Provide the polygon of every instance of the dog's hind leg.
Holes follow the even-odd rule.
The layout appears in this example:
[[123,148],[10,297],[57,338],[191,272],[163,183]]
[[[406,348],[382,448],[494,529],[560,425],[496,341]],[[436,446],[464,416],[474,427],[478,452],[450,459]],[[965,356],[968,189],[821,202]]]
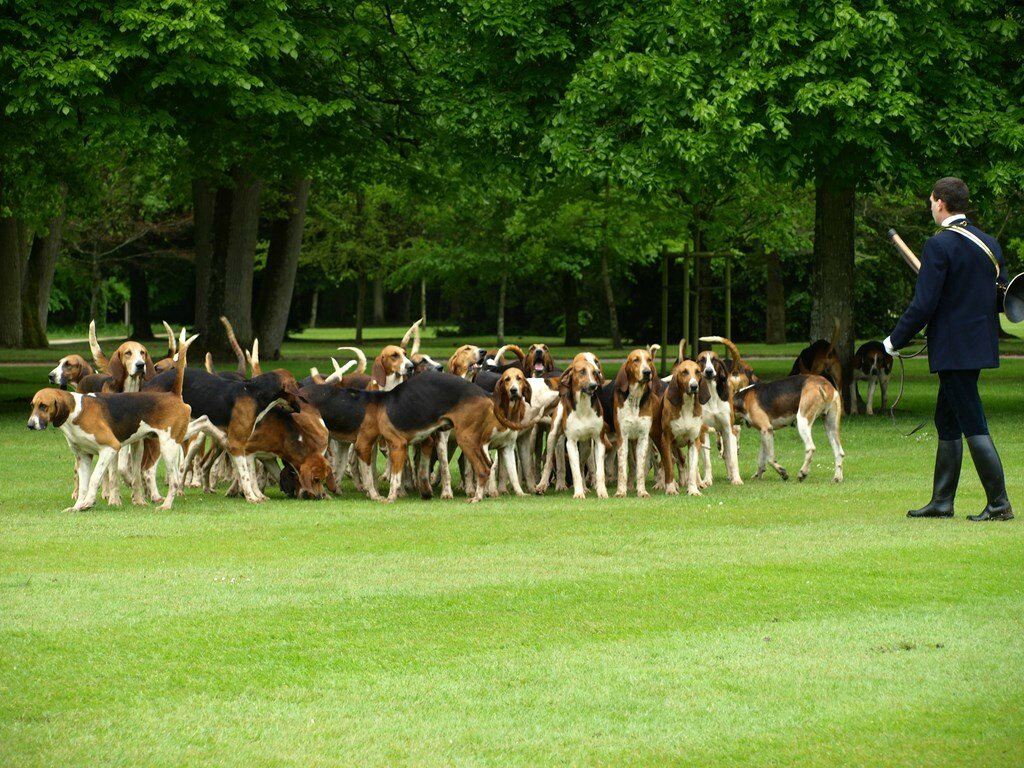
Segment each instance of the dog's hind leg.
[[811,427],[813,422],[809,421],[802,413],[798,413],[796,423],[798,432],[805,446],[805,457],[804,462],[798,474],[798,481],[801,481],[808,476],[815,448]]

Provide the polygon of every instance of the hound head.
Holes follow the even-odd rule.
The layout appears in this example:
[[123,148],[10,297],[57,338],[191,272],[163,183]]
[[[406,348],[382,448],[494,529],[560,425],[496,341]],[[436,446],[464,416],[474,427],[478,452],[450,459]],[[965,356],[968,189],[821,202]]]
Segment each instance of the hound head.
[[412,360],[414,373],[417,374],[428,372],[444,372],[444,366],[431,358],[429,355],[417,354],[410,355]]
[[506,394],[509,401],[515,403],[521,399],[528,403],[532,400],[532,389],[524,372],[516,368],[508,368],[502,374],[497,386],[501,388]]
[[683,396],[694,398],[694,414],[699,414],[698,405],[705,405],[710,400],[710,389],[707,381],[703,376],[701,366],[695,360],[685,359],[675,365],[666,395],[670,402],[677,407],[681,406]]
[[697,362],[703,377],[709,386],[714,386],[720,399],[727,402],[729,397],[728,390],[731,383],[729,373],[722,359],[712,350],[706,350],[699,353],[697,357]]
[[386,345],[374,361],[371,375],[381,389],[390,389],[412,374],[414,369],[414,364],[407,356],[405,351],[402,347],[395,345]]
[[615,386],[624,396],[628,395],[630,387],[635,384],[648,384],[653,380],[655,367],[652,355],[648,348],[639,348],[631,351],[616,378]]
[[48,379],[50,383],[65,390],[69,384],[76,384],[85,376],[94,373],[92,366],[80,355],[72,354],[61,359],[53,370],[49,372]]
[[485,349],[472,345],[467,344],[459,347],[448,360],[448,369],[450,373],[463,378],[471,378],[484,362],[487,353]]
[[117,391],[139,391],[142,381],[152,378],[156,373],[153,361],[145,347],[140,343],[133,341],[126,341],[120,345],[109,360],[108,371],[114,380]]
[[31,400],[32,410],[27,423],[28,428],[34,430],[44,430],[51,423],[58,428],[65,422],[73,410],[74,406],[73,396],[63,390],[52,388],[46,388],[38,391]]
[[554,361],[546,344],[533,344],[528,349],[526,356],[526,364],[535,376],[542,376],[555,370]]
[[562,375],[560,382],[560,390],[569,396],[571,402],[575,403],[577,394],[581,393],[589,396],[595,396],[603,383],[603,376],[598,358],[592,353],[588,352],[576,354],[570,366]]

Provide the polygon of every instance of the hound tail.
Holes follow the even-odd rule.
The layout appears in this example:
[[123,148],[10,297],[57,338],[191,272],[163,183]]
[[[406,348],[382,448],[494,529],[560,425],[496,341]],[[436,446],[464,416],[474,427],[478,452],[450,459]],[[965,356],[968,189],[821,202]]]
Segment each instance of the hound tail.
[[100,348],[96,333],[95,322],[93,319],[89,326],[89,342],[91,351],[98,371],[106,372],[109,361]]
[[518,345],[511,344],[500,347],[492,358],[498,363],[506,352],[510,352],[516,356],[519,362],[525,369],[526,357],[524,352]]
[[360,374],[365,374],[367,365],[367,359],[364,353],[360,348],[354,347],[338,347],[338,351],[350,351],[355,355],[358,361],[358,367],[356,372]]
[[682,360],[686,359],[687,339],[686,338],[682,338],[679,343],[678,350],[677,358],[677,362],[681,362]]
[[739,351],[735,344],[730,340],[721,336],[706,336],[699,339],[702,341],[716,343],[721,343],[729,350],[732,357],[732,370],[735,371],[738,367],[741,361],[741,356]]
[[178,348],[176,364],[176,376],[171,391],[180,398],[182,397],[183,382],[186,365],[186,358],[188,349],[198,336],[198,334],[192,336],[186,340],[186,329],[182,327]]
[[163,326],[164,326],[168,341],[168,351],[166,356],[173,359],[177,352],[177,348],[175,336],[172,328],[166,321],[162,321]]
[[258,338],[254,338],[251,353],[246,351],[245,356],[251,369],[251,376],[254,377],[261,375],[262,372],[259,357],[259,351]]
[[399,345],[404,350],[408,348],[416,330],[417,330],[423,319],[419,319],[410,326],[403,337]]
[[225,316],[220,316],[220,320],[225,328],[229,342],[235,354],[237,362],[237,371],[241,376],[246,376],[246,360],[242,350],[234,332],[232,325]]

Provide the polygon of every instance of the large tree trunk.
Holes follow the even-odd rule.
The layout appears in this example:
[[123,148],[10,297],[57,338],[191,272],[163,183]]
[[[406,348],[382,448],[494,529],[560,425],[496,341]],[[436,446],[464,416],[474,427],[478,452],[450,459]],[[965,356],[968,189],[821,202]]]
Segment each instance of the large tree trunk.
[[105,305],[103,308],[102,315],[100,302],[101,298],[102,276],[102,272],[99,255],[93,252],[91,264],[91,284],[89,314],[89,321],[97,320],[99,326],[105,325],[106,320]]
[[[0,217],[0,275],[4,275],[0,281],[0,347],[23,347],[22,282],[22,255],[20,249],[18,220],[13,217]],[[3,190],[0,186],[0,210],[4,201]]]
[[277,219],[272,223],[266,266],[261,284],[257,306],[256,326],[259,339],[261,356],[275,360],[280,358],[280,350],[287,328],[287,322],[292,301],[299,257],[311,179],[300,178],[293,181],[286,197],[287,208],[285,217]]
[[[209,268],[205,270],[206,282],[205,301],[200,302],[197,295],[197,321],[202,349],[226,356],[233,355],[219,316],[224,315],[231,322],[239,342],[245,347],[250,346],[253,337],[251,312],[254,259],[259,217],[259,202],[261,183],[245,168],[237,167],[232,171],[233,187],[219,187],[213,195],[212,235],[210,239]],[[197,262],[201,259],[202,239],[210,231],[204,222],[197,222]],[[194,204],[201,206],[209,203],[203,194],[197,195],[194,187]],[[197,265],[197,291],[201,289],[199,281],[200,269]],[[204,306],[203,316],[198,315],[198,306]]]
[[[47,329],[49,305],[56,265],[61,251],[63,229],[66,213],[66,185],[62,184],[59,213],[48,222],[46,235],[42,240],[38,254],[33,253],[29,285],[35,285],[38,321],[44,335]],[[30,291],[29,296],[33,295]]]
[[765,265],[766,289],[766,341],[770,344],[782,344],[786,342],[785,293],[781,263],[778,252],[765,253],[763,242],[757,241],[755,245],[755,254],[762,257]]
[[232,170],[234,189],[230,218],[230,236],[225,256],[225,267],[229,282],[224,293],[223,314],[231,320],[237,337],[244,346],[250,346],[253,338],[252,302],[255,250],[257,241],[259,218],[259,205],[262,183],[247,168],[239,166]]
[[145,275],[143,264],[137,261],[130,261],[127,268],[129,278],[130,294],[130,338],[141,341],[154,339],[151,327],[151,321],[149,307],[148,285]]
[[382,326],[385,322],[385,304],[384,279],[380,276],[376,276],[373,282],[373,324],[377,326]]
[[55,268],[60,249],[64,216],[62,203],[61,212],[49,221],[46,235],[37,234],[32,243],[24,280],[23,303],[23,340],[26,347],[47,347],[46,328],[50,295]]
[[844,382],[852,373],[851,366],[854,342],[854,219],[855,187],[852,182],[835,180],[826,169],[819,169],[816,182],[815,233],[813,259],[811,327],[811,339],[831,339],[835,318],[841,323],[838,350],[843,367]]
[[579,346],[581,342],[581,333],[579,320],[577,284],[575,276],[567,272],[563,276],[563,298],[565,310],[565,337],[564,342],[566,346]]

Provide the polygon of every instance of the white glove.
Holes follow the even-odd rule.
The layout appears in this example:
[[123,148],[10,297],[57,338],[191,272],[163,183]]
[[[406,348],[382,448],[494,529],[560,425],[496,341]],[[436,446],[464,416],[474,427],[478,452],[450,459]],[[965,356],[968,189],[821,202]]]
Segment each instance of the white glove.
[[892,345],[890,337],[886,337],[883,342],[884,350],[890,355],[894,357],[899,356],[896,350]]

